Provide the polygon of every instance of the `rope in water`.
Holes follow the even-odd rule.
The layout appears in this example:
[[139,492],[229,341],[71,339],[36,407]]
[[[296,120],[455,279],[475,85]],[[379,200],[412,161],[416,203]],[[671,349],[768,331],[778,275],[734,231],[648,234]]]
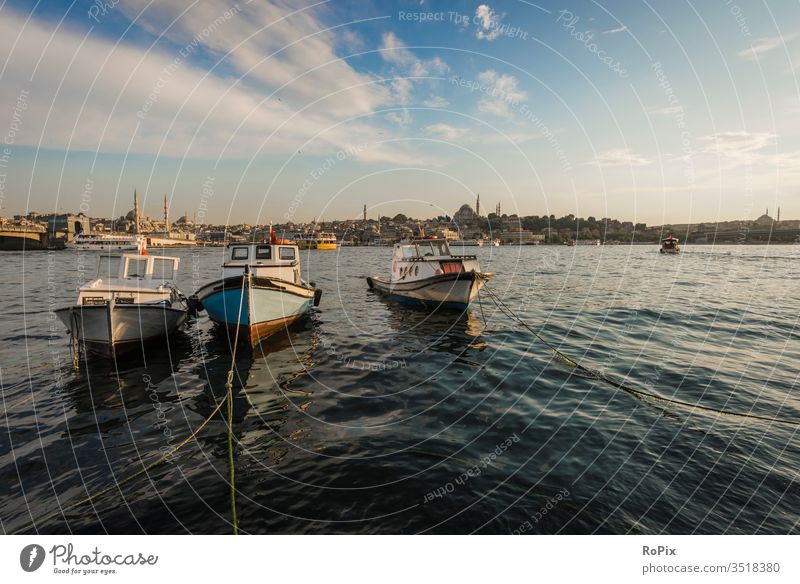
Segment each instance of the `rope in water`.
[[549,343],[536,331],[523,320],[487,285],[482,290],[486,292],[501,312],[524,327],[560,359],[588,376],[601,381],[626,392],[640,399],[646,398],[666,403],[728,416],[737,417],[794,426],[800,426],[800,421],[781,418],[764,416],[746,412],[737,412],[700,405],[662,396],[630,387],[600,372],[583,365],[570,357]]
[[[186,438],[156,460],[148,464],[137,472],[92,495],[39,519],[39,523],[65,514],[91,502],[116,489],[120,489],[124,485],[147,473],[154,468],[166,462],[177,452],[197,437],[197,436],[220,411],[223,405],[228,404],[228,436],[230,493],[233,530],[234,534],[238,534],[238,522],[235,505],[235,492],[233,458],[232,421],[232,383],[235,366],[235,356],[238,343],[238,337],[239,327],[237,327],[233,348],[231,368],[228,373],[226,387],[227,391],[226,395],[194,431]],[[36,525],[36,519],[15,530],[10,534],[19,534]],[[240,320],[245,288],[243,284],[240,298],[239,315]]]

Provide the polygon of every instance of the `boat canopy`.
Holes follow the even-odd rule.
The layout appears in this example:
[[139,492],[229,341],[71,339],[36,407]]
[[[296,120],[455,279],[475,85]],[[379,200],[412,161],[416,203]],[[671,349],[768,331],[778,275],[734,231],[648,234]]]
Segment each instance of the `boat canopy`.
[[280,243],[266,243],[266,242],[250,244],[233,243],[229,244],[230,253],[229,260],[224,266],[228,267],[250,265],[290,265],[298,261],[299,254],[297,245],[287,240],[278,240]]
[[97,278],[110,279],[116,277],[121,280],[145,280],[174,282],[180,261],[178,257],[132,254],[123,254],[118,256],[110,255],[102,255],[98,257],[98,263]]
[[394,255],[396,259],[407,259],[433,257],[446,257],[452,255],[449,248],[447,241],[443,239],[420,239],[405,243],[396,244],[394,250]]

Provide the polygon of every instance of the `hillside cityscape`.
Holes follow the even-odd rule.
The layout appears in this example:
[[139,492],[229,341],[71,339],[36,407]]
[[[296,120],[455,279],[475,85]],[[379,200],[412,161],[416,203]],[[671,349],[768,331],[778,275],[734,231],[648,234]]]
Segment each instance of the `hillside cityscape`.
[[[358,219],[275,223],[270,227],[283,237],[294,239],[320,232],[334,235],[341,246],[391,245],[402,240],[418,236],[437,237],[453,241],[462,240],[491,241],[498,245],[599,244],[636,244],[655,243],[671,233],[687,243],[710,244],[748,243],[753,244],[795,242],[800,234],[800,220],[780,220],[780,208],[775,219],[767,211],[756,219],[649,226],[644,223],[608,218],[544,215],[504,214],[499,204],[490,212],[483,215],[478,194],[474,207],[465,203],[452,214],[426,218],[413,218],[401,213],[391,216],[369,217],[366,203]],[[134,206],[128,213],[116,218],[90,217],[83,213],[46,214],[33,212],[8,218],[0,217],[0,246],[10,250],[8,239],[16,233],[38,233],[50,248],[60,248],[81,233],[116,234],[143,234],[159,238],[155,246],[211,246],[246,240],[262,240],[269,237],[270,225],[244,223],[233,225],[200,223],[186,211],[172,222],[166,196],[161,217],[145,216],[139,208],[138,194],[134,191]]]

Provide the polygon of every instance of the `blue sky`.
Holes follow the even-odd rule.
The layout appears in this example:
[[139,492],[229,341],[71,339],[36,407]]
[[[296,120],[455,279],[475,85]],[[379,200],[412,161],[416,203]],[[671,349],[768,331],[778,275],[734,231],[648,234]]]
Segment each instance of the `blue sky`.
[[504,213],[609,216],[652,224],[753,218],[780,205],[782,218],[800,218],[800,5],[796,2],[538,2],[292,2],[101,0],[94,2],[4,2],[0,19],[0,151],[0,214],[83,209],[93,216],[119,216],[131,208],[134,187],[142,194],[146,214],[160,217],[163,194],[168,193],[173,216],[198,213],[207,221],[223,224],[358,217],[365,202],[372,217],[402,212],[419,217],[451,213],[480,194],[484,211],[500,203]]

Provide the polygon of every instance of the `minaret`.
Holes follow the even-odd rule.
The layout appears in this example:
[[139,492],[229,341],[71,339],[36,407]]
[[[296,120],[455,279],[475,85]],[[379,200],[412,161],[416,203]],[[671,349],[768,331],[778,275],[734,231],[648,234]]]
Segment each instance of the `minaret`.
[[168,216],[168,209],[167,196],[165,192],[164,199],[164,214],[165,236],[168,236],[170,231],[170,226]]
[[134,231],[137,235],[139,232],[139,217],[138,194],[135,188],[134,195]]
[[498,202],[496,206],[496,214],[499,218],[501,214],[501,206],[499,202]]
[[368,205],[364,204],[363,209],[363,220],[366,224],[367,218],[367,206]]
[[476,207],[476,214],[479,218],[480,214],[480,196],[478,192],[477,196]]
[[780,207],[778,207],[777,212],[777,216],[776,221],[779,222],[780,222]]

